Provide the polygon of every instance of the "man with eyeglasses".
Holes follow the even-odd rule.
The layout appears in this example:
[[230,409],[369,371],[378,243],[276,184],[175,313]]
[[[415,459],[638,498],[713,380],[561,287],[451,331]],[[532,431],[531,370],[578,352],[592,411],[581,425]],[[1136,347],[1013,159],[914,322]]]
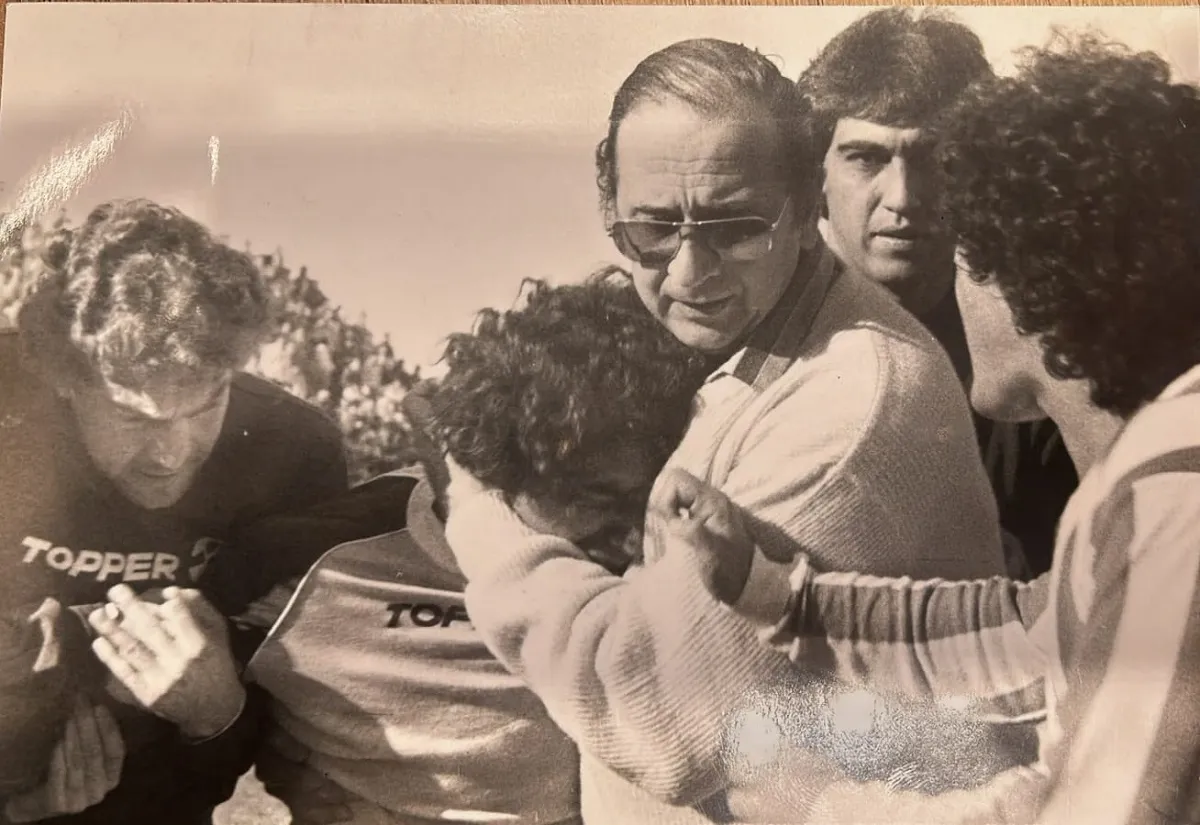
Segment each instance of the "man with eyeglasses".
[[[879,286],[842,268],[815,231],[816,165],[807,137],[808,111],[796,87],[768,59],[740,45],[714,40],[680,42],[644,59],[616,93],[607,137],[597,149],[598,178],[614,242],[633,264],[631,278],[644,305],[676,338],[720,362],[697,395],[688,429],[668,463],[707,480],[751,513],[758,545],[811,547],[826,564],[855,565],[880,575],[999,575],[1003,569],[995,504],[978,456],[967,404],[949,360],[928,333]],[[704,822],[716,817],[763,822],[772,796],[802,776],[816,787],[837,768],[858,777],[877,776],[963,736],[959,728],[916,727],[877,755],[840,737],[802,741],[795,759],[753,770],[755,737],[744,725],[760,711],[779,721],[802,704],[831,712],[840,686],[800,689],[786,657],[757,643],[753,627],[713,599],[690,566],[665,555],[659,536],[648,534],[635,563],[621,576],[588,559],[586,535],[571,541],[546,534],[496,492],[452,465],[448,538],[467,580],[466,607],[492,651],[534,690],[581,751],[582,812],[585,822]],[[762,588],[787,591],[784,567],[759,566],[750,575]],[[775,785],[772,768],[781,768],[788,782]]]

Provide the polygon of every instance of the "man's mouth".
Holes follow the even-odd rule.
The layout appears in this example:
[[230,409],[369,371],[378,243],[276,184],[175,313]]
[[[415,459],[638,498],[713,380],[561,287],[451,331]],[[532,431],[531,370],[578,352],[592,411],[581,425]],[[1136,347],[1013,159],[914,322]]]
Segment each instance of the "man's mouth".
[[916,249],[918,245],[924,243],[930,236],[930,232],[914,227],[903,227],[891,228],[874,232],[872,236],[875,246],[895,252],[911,252]]
[[912,226],[892,228],[877,231],[873,234],[877,237],[899,241],[916,241],[925,238],[930,234],[926,231]]
[[171,469],[159,467],[145,467],[138,470],[139,474],[148,478],[156,480],[166,480],[178,475],[180,469]]
[[697,313],[706,314],[714,314],[722,310],[732,300],[733,296],[725,296],[720,298],[712,299],[676,300],[676,302],[684,307]]

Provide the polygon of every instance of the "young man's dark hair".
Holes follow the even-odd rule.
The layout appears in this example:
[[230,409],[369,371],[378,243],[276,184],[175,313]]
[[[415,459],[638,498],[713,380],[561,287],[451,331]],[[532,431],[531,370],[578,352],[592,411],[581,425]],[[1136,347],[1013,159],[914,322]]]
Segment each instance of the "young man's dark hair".
[[978,35],[942,10],[895,7],[869,13],[839,33],[825,46],[802,75],[798,84],[812,106],[814,142],[818,156],[823,156],[828,149],[838,120],[849,117],[901,128],[924,128],[973,83],[993,73]]

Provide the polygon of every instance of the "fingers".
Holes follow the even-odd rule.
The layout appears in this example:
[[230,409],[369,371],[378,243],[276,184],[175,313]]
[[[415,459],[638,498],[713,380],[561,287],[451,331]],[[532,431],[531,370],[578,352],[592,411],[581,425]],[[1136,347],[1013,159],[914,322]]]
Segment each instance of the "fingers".
[[681,523],[702,524],[714,519],[725,520],[730,518],[732,504],[722,492],[685,471],[677,468],[667,468],[657,479],[651,493],[649,507],[656,516],[676,525]]
[[55,749],[52,759],[47,784],[47,802],[52,811],[72,812],[68,806],[68,787],[70,768],[67,755],[78,752],[78,735],[75,718],[72,716],[65,727],[63,739]]
[[[57,809],[72,813],[80,811],[87,807],[90,794],[95,793],[95,799],[101,798],[107,789],[93,786],[94,763],[102,758],[93,723],[92,728],[93,734],[90,739],[88,730],[91,719],[91,707],[81,695],[76,701],[76,708],[67,724],[63,744],[63,762],[65,766],[61,787],[61,797],[54,800]],[[55,790],[60,791],[57,784]]]
[[99,638],[107,640],[112,647],[128,657],[137,652],[140,646],[139,640],[116,620],[120,614],[118,609],[113,605],[105,605],[91,612],[88,616],[88,622],[97,633]]
[[668,468],[659,474],[651,491],[648,507],[659,516],[668,519],[677,519],[682,511],[690,511],[701,493],[702,485],[700,481],[689,473],[678,468]]
[[164,604],[171,619],[170,631],[178,638],[180,633],[187,633],[193,630],[203,632],[207,635],[224,633],[227,627],[227,619],[208,602],[198,590],[190,589],[169,588],[164,594],[168,597]]
[[38,609],[29,618],[29,622],[37,624],[42,637],[42,645],[32,669],[36,674],[56,667],[59,663],[61,655],[61,643],[56,625],[62,613],[62,605],[55,598],[46,598]]
[[174,640],[161,618],[162,608],[155,610],[153,606],[140,599],[129,586],[121,584],[110,589],[108,593],[110,601],[118,607],[122,616],[120,627],[156,655],[160,655],[165,651],[173,647]]
[[42,786],[28,793],[10,799],[4,810],[8,820],[15,823],[34,822],[64,814],[78,813],[98,803],[119,783],[124,757],[124,745],[115,719],[104,707],[93,705],[81,694],[76,700],[75,708],[64,729],[63,736],[53,752],[46,781]]
[[[96,655],[118,681],[133,697],[138,703],[145,704],[152,698],[143,695],[145,686],[140,670],[116,647],[106,638],[102,636],[93,641],[92,648]],[[111,694],[120,701],[124,701],[118,692],[109,690]]]

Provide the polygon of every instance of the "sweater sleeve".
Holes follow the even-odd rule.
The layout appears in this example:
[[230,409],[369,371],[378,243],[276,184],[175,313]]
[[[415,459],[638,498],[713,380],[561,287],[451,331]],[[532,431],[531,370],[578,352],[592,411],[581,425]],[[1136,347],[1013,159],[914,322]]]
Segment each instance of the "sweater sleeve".
[[580,746],[617,773],[669,804],[695,804],[723,788],[722,755],[730,714],[752,689],[774,679],[789,679],[790,665],[784,657],[756,642],[755,628],[712,599],[690,566],[670,558],[620,578],[609,573],[566,540],[538,534],[523,524],[496,493],[477,493],[453,504],[447,536],[470,583],[465,594],[469,612],[493,653],[541,698],[555,722]]
[[[607,573],[570,543],[527,530],[496,493],[477,493],[452,502],[447,536],[469,584],[466,599],[473,622],[494,654],[542,699],[555,721],[584,751],[641,788],[671,804],[692,804],[728,788],[743,751],[739,734],[751,716],[767,713],[770,721],[802,734],[831,694],[827,686],[758,640],[754,624],[714,601],[683,554],[667,553],[648,532],[644,565],[621,578]],[[863,369],[862,356],[874,354],[873,345],[850,344],[819,366],[804,365],[740,409],[733,430],[722,430],[719,412],[691,425],[676,456],[682,465],[716,449],[712,482],[752,517],[752,538],[779,562],[790,561],[797,548],[831,548],[834,553],[888,559],[902,489],[884,474],[870,486],[846,461],[853,454],[871,455],[883,467],[902,451],[913,463],[923,450],[875,423],[877,410],[888,407],[892,391],[877,370]],[[993,509],[990,513],[998,567],[998,536]],[[966,429],[961,443],[977,456]],[[789,566],[777,577],[786,589]],[[939,498],[931,488],[927,496],[930,507]],[[980,489],[990,497],[980,469]]]
[[[645,565],[622,577],[610,575],[567,541],[540,534],[524,526],[498,494],[477,493],[459,501],[453,494],[446,535],[469,582],[465,597],[472,620],[495,655],[542,699],[555,721],[587,753],[644,790],[671,804],[694,804],[728,788],[742,758],[739,731],[759,717],[776,726],[782,712],[794,722],[817,711],[829,693],[779,653],[759,643],[755,626],[712,598],[684,554],[668,552],[651,530],[646,534]],[[805,402],[800,392],[742,424],[766,432],[738,443],[711,431],[712,419],[693,425],[678,452],[707,451],[716,439],[738,454],[719,486],[752,517],[755,542],[777,558],[792,557],[798,539],[783,528],[795,528],[816,490],[829,489],[827,481],[859,437],[860,424],[841,414],[812,415],[813,426],[796,426]],[[865,410],[875,401],[875,381],[869,377],[843,393],[851,403]],[[823,372],[807,390],[817,395],[836,391],[839,375]],[[804,713],[796,713],[781,697],[803,697]],[[831,491],[837,496],[852,489],[840,485]]]

